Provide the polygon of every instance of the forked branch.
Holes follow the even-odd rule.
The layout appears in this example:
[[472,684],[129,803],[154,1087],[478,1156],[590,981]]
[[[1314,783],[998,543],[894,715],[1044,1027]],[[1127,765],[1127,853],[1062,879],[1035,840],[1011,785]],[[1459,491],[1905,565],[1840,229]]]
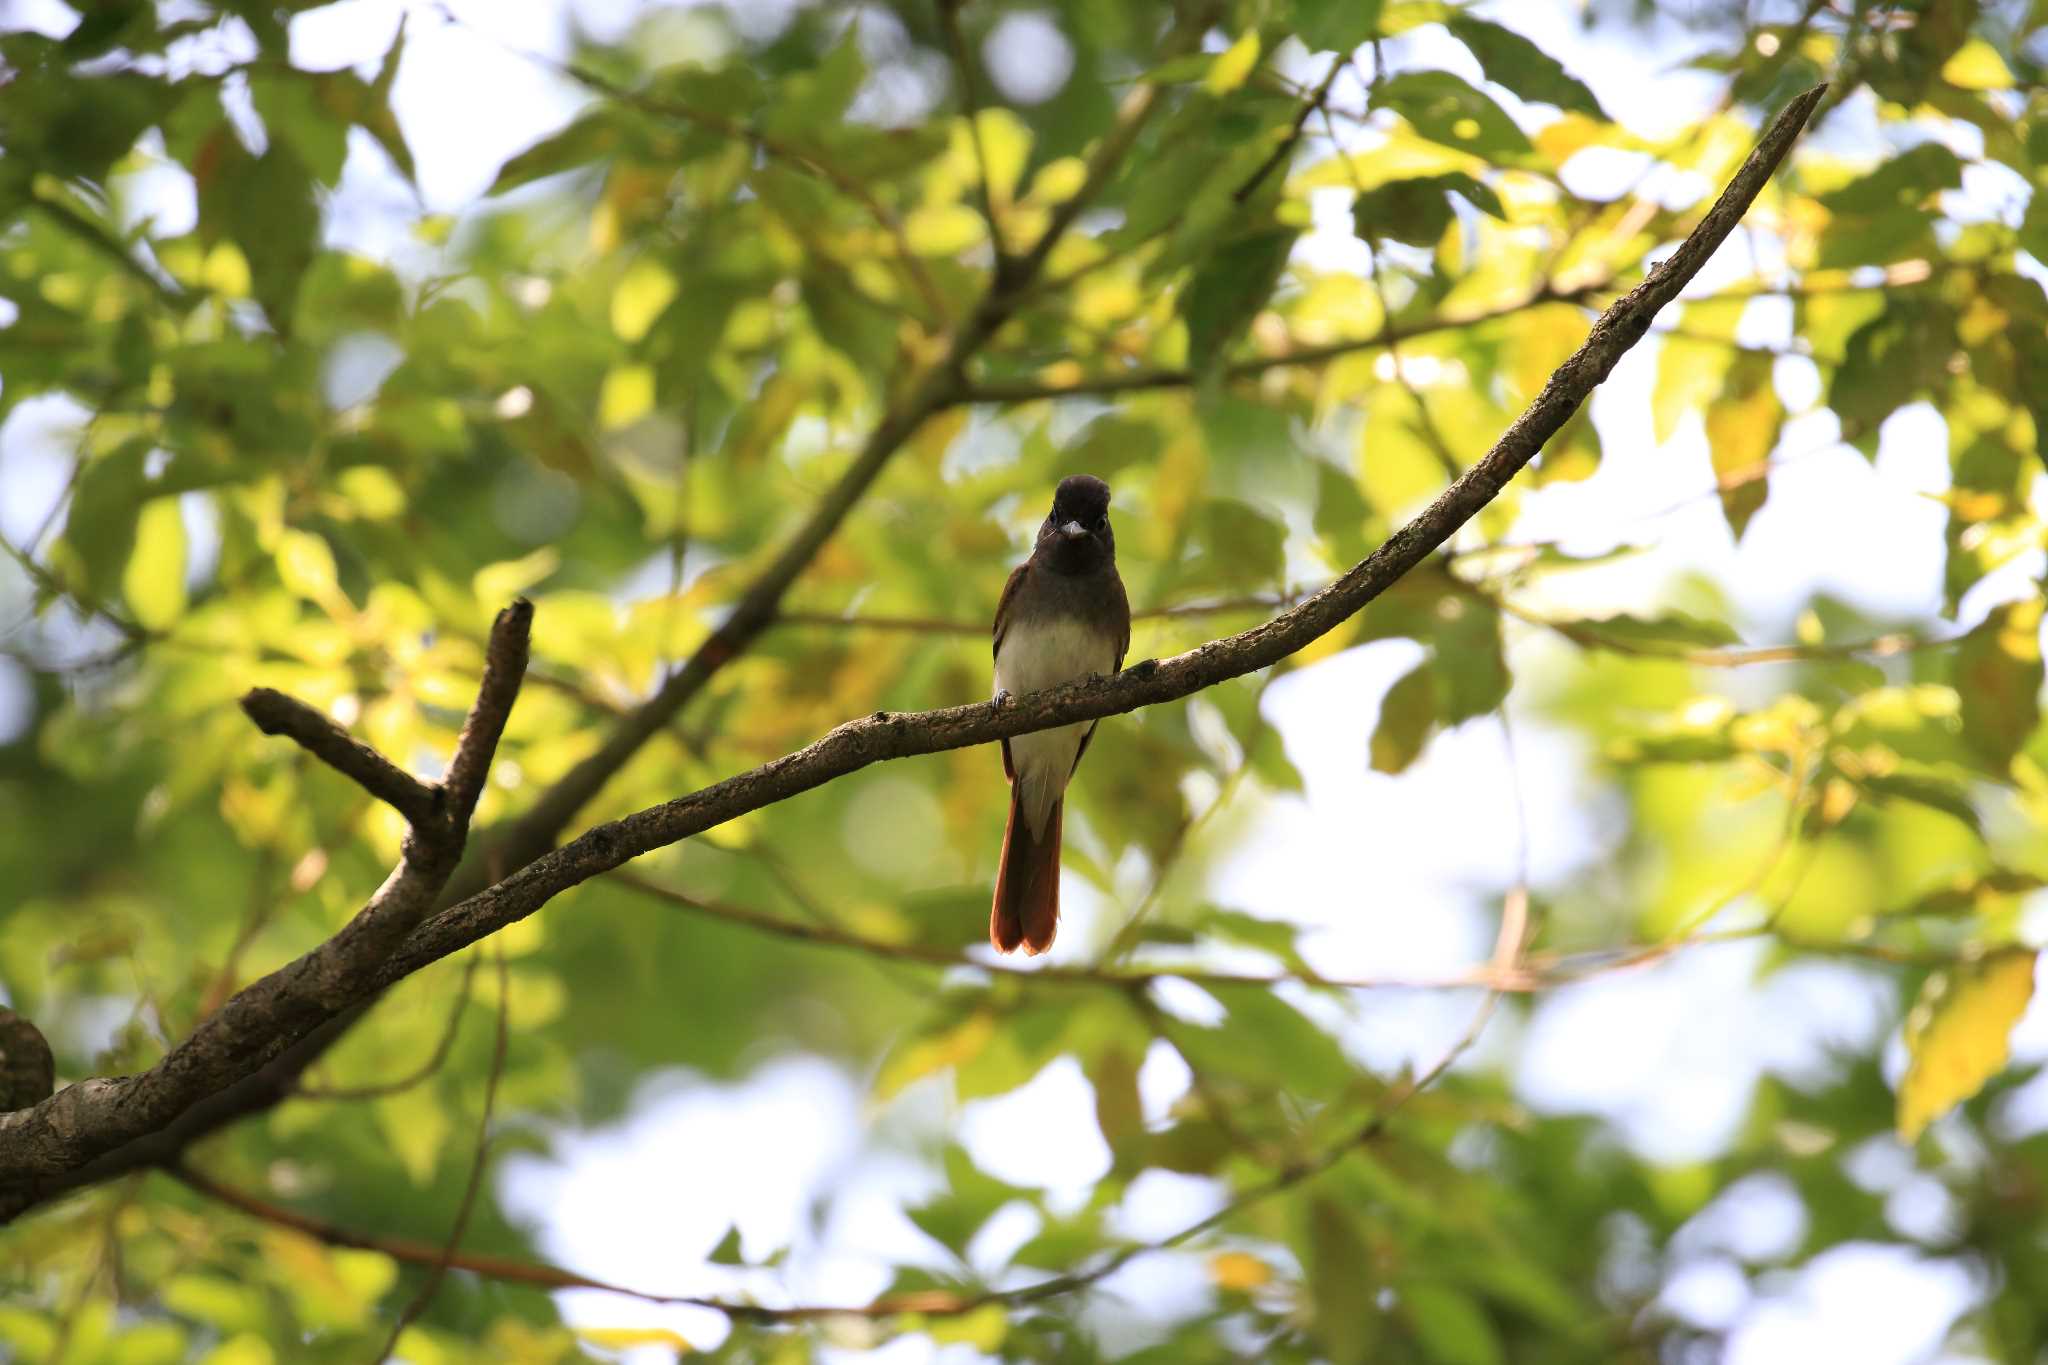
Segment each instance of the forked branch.
[[[1796,99],[1774,122],[1717,202],[1677,250],[1603,313],[1584,342],[1484,458],[1453,482],[1435,502],[1335,582],[1263,624],[1163,661],[1145,661],[1117,675],[1023,696],[1000,708],[984,703],[901,715],[878,714],[842,725],[806,748],[687,796],[602,824],[413,928],[418,890],[399,895],[390,881],[336,938],[239,993],[153,1069],[139,1076],[81,1082],[28,1110],[0,1116],[0,1216],[12,1216],[51,1195],[137,1164],[110,1154],[165,1126],[407,975],[536,911],[556,894],[639,856],[880,761],[968,746],[1164,703],[1279,662],[1350,618],[1446,541],[1538,453],[1728,236],[1788,151],[1826,90],[1819,86]],[[516,607],[499,620],[523,639],[530,614]],[[761,605],[755,631],[772,621],[779,592]],[[499,729],[474,723],[464,733],[494,743]],[[404,882],[415,857],[411,845],[392,882]],[[387,952],[386,935],[400,924],[411,930]],[[445,881],[437,857],[426,865]]]

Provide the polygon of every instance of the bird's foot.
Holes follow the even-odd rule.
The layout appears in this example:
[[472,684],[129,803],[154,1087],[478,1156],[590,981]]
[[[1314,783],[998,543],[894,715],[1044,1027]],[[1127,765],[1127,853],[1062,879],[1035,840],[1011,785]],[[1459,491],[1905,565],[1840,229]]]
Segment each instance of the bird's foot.
[[1132,664],[1124,671],[1142,679],[1151,677],[1159,668],[1159,661],[1155,658],[1148,658]]
[[1012,694],[1006,689],[998,689],[988,704],[991,710],[999,712],[1010,704],[1012,700]]

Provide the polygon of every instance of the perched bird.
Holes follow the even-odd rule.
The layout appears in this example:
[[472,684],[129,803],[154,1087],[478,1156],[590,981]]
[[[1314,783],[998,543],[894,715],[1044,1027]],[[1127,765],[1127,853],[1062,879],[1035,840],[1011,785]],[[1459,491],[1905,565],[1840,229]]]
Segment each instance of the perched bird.
[[[1094,476],[1076,475],[1061,482],[1029,558],[1012,572],[1000,600],[993,627],[995,702],[1090,676],[1114,674],[1120,668],[1130,640],[1130,609],[1115,563],[1114,540],[1108,517],[1110,487]],[[1095,727],[1091,721],[1002,740],[1005,771],[1013,786],[991,912],[990,937],[997,950],[1041,953],[1051,946],[1057,927],[1063,794]]]

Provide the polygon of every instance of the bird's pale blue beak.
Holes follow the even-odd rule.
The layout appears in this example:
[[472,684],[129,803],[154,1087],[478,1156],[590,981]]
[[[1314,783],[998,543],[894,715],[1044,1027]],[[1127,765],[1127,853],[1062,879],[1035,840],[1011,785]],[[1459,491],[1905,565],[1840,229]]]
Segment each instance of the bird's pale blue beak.
[[1070,540],[1084,538],[1087,534],[1086,528],[1079,522],[1070,520],[1059,528],[1062,535]]

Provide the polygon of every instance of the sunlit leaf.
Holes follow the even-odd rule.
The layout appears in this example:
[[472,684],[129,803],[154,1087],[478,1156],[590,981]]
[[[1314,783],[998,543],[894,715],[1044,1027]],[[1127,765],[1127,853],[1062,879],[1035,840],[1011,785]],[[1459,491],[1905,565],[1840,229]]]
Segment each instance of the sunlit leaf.
[[1225,94],[1241,86],[1256,66],[1261,52],[1261,42],[1256,30],[1247,30],[1213,61],[1203,79],[1204,88],[1210,93],[1218,95]]
[[163,630],[173,623],[184,611],[187,540],[181,509],[175,496],[155,499],[144,505],[137,520],[134,546],[123,579],[123,595],[138,624],[148,629]]
[[1975,1094],[2005,1066],[2009,1053],[2009,1035],[2033,996],[2036,953],[2029,949],[2010,948],[1994,952],[1978,962],[1931,975],[1904,1029],[1909,1064],[1898,1086],[1897,1127],[1901,1139],[1911,1143],[1935,1120]]

